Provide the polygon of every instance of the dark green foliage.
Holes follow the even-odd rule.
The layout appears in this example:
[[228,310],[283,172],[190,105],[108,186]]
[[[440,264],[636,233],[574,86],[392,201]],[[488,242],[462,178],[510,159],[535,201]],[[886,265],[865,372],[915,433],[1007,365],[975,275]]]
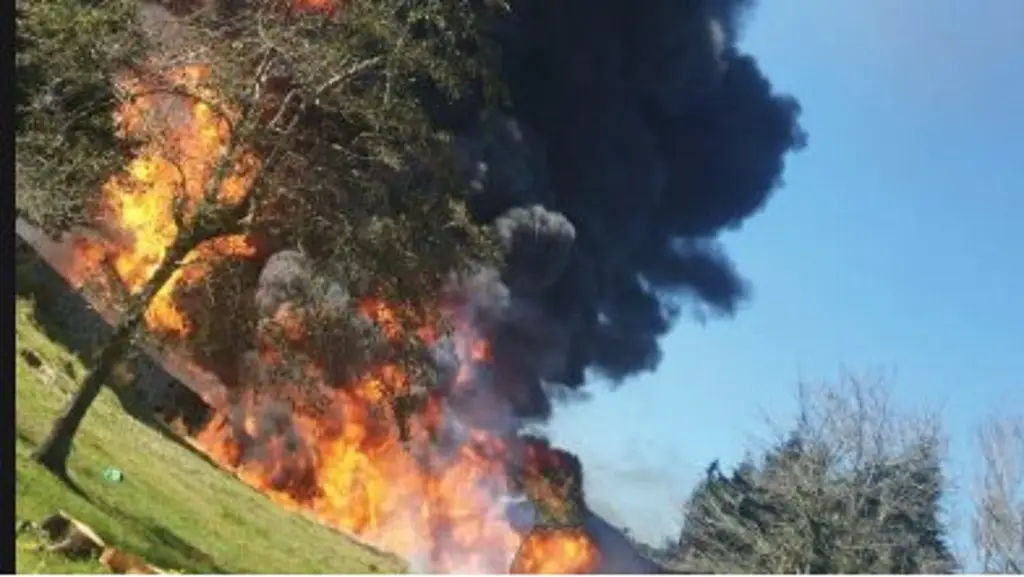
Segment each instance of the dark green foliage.
[[17,176],[16,203],[18,212],[51,233],[63,230],[85,219],[90,200],[104,180],[124,163],[127,144],[117,138],[114,113],[117,102],[114,83],[115,75],[136,61],[146,46],[135,19],[135,2],[131,0],[40,0],[16,3],[16,166]]
[[487,234],[469,221],[463,202],[464,185],[453,175],[450,160],[450,136],[433,129],[420,96],[424,79],[450,99],[494,73],[495,61],[480,45],[479,16],[468,1],[448,0],[421,2],[355,0],[344,2],[338,16],[311,14],[285,18],[273,15],[274,2],[259,3],[230,17],[230,39],[215,36],[223,29],[216,22],[202,22],[214,54],[217,90],[243,102],[252,80],[239,70],[252,70],[251,55],[264,55],[276,79],[267,85],[267,102],[281,102],[273,115],[262,115],[243,136],[248,146],[274,162],[265,166],[260,201],[264,207],[255,211],[254,225],[283,246],[303,245],[319,262],[329,262],[357,297],[368,293],[388,300],[421,303],[432,301],[448,273],[496,256]]
[[[432,127],[422,97],[426,84],[447,99],[457,99],[467,87],[490,84],[497,64],[479,29],[489,10],[462,0],[434,0],[423,2],[351,0],[331,14],[282,9],[283,3],[272,1],[249,3],[242,9],[202,10],[191,15],[190,25],[212,68],[211,86],[241,113],[234,125],[239,148],[254,151],[262,161],[260,178],[250,195],[244,230],[262,240],[255,264],[278,250],[300,248],[308,255],[321,281],[340,283],[354,305],[367,297],[390,303],[400,325],[408,328],[406,342],[388,341],[386,355],[403,364],[414,381],[429,381],[432,360],[413,333],[434,312],[448,275],[497,259],[496,245],[489,230],[472,223],[464,203],[464,186],[451,167],[451,136]],[[381,358],[379,338],[354,319],[321,314],[318,293],[297,303],[308,321],[301,324],[308,331],[300,348],[328,370],[332,384],[339,384]],[[211,279],[211,285],[236,288],[241,294],[211,293],[203,300],[245,311],[255,285],[250,279]],[[258,346],[259,325],[273,324],[254,317],[249,328],[234,330],[236,344],[243,349]],[[214,331],[202,329],[190,335],[190,348],[205,350]],[[238,267],[218,267],[214,275],[244,274]]]

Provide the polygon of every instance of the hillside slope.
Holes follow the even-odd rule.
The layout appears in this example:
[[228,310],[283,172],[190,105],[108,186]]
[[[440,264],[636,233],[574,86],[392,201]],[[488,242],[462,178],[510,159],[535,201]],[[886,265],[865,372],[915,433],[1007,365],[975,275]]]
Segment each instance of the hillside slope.
[[[49,339],[34,325],[32,303],[19,299],[16,309],[16,514],[18,522],[38,520],[60,508],[90,525],[108,542],[163,568],[190,573],[391,573],[404,571],[404,564],[397,558],[371,549],[325,527],[280,509],[176,440],[129,417],[109,390],[102,394],[83,423],[70,462],[70,472],[83,494],[76,494],[27,458],[70,394],[84,369],[75,357]],[[37,542],[29,533],[18,537],[17,572],[88,572],[90,566],[35,552]],[[109,466],[123,471],[121,482],[105,482],[102,472]]]

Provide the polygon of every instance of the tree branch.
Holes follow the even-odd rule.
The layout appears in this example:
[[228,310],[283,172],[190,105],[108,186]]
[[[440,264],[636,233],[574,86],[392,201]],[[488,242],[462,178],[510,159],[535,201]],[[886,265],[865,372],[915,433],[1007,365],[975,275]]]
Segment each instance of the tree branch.
[[344,71],[333,76],[323,83],[314,93],[314,104],[320,105],[320,99],[324,93],[341,83],[348,80],[361,73],[375,66],[384,60],[383,55],[378,55],[354,64]]

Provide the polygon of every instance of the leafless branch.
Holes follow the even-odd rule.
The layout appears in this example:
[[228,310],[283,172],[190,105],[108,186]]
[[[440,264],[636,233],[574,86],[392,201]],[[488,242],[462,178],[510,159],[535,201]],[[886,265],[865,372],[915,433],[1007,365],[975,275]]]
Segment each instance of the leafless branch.
[[384,60],[383,56],[378,55],[359,62],[352,65],[342,72],[335,75],[330,78],[315,90],[315,103],[319,104],[319,98],[325,93],[339,84],[350,79],[363,72],[377,65]]
[[977,555],[982,570],[988,573],[1000,573],[1021,574],[1024,567],[1024,415],[994,418],[983,427],[978,438],[981,458],[982,472],[976,488],[975,516],[972,529],[972,534]]

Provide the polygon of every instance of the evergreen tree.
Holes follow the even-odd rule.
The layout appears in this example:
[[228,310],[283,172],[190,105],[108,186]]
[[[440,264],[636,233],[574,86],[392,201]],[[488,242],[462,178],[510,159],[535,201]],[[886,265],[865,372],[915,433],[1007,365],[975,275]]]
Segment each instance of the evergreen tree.
[[884,404],[868,404],[861,383],[847,381],[846,387],[826,391],[815,406],[804,407],[805,418],[781,441],[764,453],[759,460],[747,459],[728,476],[711,466],[706,479],[695,488],[687,505],[677,555],[684,567],[698,571],[745,573],[949,573],[957,570],[956,562],[946,543],[941,505],[944,483],[939,440],[934,426],[897,429],[895,417]]

